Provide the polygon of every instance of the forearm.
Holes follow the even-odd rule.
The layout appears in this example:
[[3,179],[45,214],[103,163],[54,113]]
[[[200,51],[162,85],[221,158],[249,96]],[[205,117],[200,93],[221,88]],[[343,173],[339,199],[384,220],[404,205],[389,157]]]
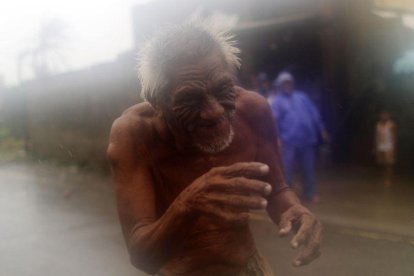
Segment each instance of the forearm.
[[269,216],[275,224],[279,224],[280,220],[282,214],[291,207],[298,204],[301,204],[300,201],[296,195],[290,188],[286,187],[285,187],[274,193],[271,198],[269,198],[268,202],[267,211],[269,215]]
[[[273,145],[273,149],[275,152],[275,154],[262,154],[264,163],[269,164],[270,170],[268,177],[264,180],[272,185],[272,192],[267,199],[268,200],[267,211],[271,219],[277,224],[278,224],[282,213],[284,212],[292,206],[300,203],[300,201],[297,197],[295,193],[288,187],[285,181],[282,168],[282,159],[281,161],[279,150],[277,145]],[[267,151],[271,153],[271,150]]]
[[172,256],[176,250],[178,250],[186,237],[188,231],[196,218],[193,214],[191,214],[178,203],[176,204],[172,204],[160,218],[154,222],[146,224],[137,225],[131,232],[128,238],[128,244],[131,261],[135,266],[149,273],[156,273]]

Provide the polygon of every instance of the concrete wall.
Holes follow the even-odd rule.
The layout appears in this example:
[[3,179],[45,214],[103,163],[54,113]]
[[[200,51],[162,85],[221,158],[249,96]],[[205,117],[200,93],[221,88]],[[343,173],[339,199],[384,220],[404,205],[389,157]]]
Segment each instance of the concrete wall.
[[70,163],[107,170],[107,164],[105,153],[108,141],[108,136],[112,122],[128,107],[139,101],[138,90],[138,81],[135,68],[135,58],[129,54],[112,63],[98,65],[84,70],[73,72],[26,83],[19,88],[19,92],[25,95],[27,110],[26,120],[27,132],[26,137],[28,150],[35,158],[60,160],[58,162]]

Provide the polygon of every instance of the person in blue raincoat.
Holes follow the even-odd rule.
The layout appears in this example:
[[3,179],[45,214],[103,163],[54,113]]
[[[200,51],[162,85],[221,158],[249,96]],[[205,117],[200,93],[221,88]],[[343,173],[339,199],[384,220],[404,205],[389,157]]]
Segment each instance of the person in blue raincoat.
[[293,76],[287,72],[281,72],[276,79],[277,94],[269,99],[273,114],[277,124],[280,140],[286,180],[288,185],[292,187],[292,177],[294,164],[298,159],[300,166],[302,176],[303,194],[304,201],[313,202],[318,201],[315,191],[315,172],[316,148],[320,138],[328,143],[329,137],[316,107],[309,97],[305,93],[295,89]]

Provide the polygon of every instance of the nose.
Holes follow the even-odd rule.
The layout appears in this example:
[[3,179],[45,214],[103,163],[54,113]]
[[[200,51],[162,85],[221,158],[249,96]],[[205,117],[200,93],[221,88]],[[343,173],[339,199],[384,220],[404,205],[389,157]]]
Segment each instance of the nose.
[[219,119],[223,116],[225,111],[223,107],[214,97],[210,96],[208,96],[206,100],[206,104],[205,105],[200,113],[200,115],[201,119],[206,120],[215,120]]

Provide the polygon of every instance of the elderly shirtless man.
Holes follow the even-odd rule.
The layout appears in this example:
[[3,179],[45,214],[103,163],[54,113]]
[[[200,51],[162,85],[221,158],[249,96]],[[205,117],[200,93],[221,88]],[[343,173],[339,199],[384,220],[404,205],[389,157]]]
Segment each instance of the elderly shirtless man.
[[248,224],[250,210],[266,209],[273,222],[278,225],[281,236],[294,232],[291,243],[294,248],[304,246],[292,263],[296,266],[305,265],[318,257],[321,228],[319,221],[300,202],[297,197],[285,184],[282,170],[275,126],[267,101],[258,94],[234,85],[236,71],[240,64],[237,55],[239,51],[226,33],[215,30],[205,23],[194,22],[171,27],[160,33],[147,43],[141,52],[139,70],[143,96],[147,101],[130,107],[113,124],[107,153],[111,163],[116,184],[116,193],[119,216],[132,264],[149,274],[168,275],[272,275],[269,266],[256,249]]

